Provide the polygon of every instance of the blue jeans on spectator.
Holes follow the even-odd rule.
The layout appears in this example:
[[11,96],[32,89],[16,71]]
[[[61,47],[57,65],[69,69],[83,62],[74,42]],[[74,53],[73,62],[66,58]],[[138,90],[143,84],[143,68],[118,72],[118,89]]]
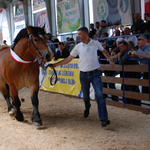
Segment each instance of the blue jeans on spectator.
[[95,91],[95,97],[97,101],[98,108],[98,112],[99,120],[103,120],[108,119],[107,108],[106,109],[106,104],[105,100],[103,96],[102,89],[101,72],[98,68],[96,71],[90,74],[85,73],[81,72],[80,71],[80,76],[81,88],[83,92],[83,99],[85,104],[85,108],[88,109],[89,109],[91,105],[90,102],[90,84],[91,82]]

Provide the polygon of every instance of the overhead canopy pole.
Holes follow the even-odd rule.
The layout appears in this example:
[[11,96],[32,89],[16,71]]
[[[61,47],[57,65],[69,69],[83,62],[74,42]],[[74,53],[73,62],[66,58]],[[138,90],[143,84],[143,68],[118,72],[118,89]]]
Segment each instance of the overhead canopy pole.
[[81,26],[84,26],[88,28],[89,29],[90,20],[89,9],[89,0],[79,0],[79,4],[81,19]]
[[10,39],[11,44],[12,44],[14,37],[14,29],[15,29],[14,25],[14,21],[13,17],[14,19],[13,14],[13,5],[9,5],[6,9],[7,20],[8,24]]
[[55,5],[55,0],[45,0],[47,12],[49,25],[50,29],[50,34],[51,32],[52,36],[57,36],[56,21]]
[[32,9],[32,5],[31,0],[22,0],[24,10],[25,24],[29,25],[33,25],[33,20]]

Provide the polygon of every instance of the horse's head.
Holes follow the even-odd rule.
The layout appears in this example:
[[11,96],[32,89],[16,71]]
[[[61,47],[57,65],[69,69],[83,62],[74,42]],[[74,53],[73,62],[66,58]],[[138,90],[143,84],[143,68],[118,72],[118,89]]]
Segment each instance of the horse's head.
[[35,55],[41,58],[42,58],[43,61],[47,61],[47,62],[51,60],[53,57],[53,53],[47,44],[46,38],[45,34],[46,34],[44,30],[45,26],[45,25],[41,28],[36,28],[39,30],[34,30],[34,32],[30,26],[25,27],[27,28],[27,31],[29,35],[29,49],[33,55]]

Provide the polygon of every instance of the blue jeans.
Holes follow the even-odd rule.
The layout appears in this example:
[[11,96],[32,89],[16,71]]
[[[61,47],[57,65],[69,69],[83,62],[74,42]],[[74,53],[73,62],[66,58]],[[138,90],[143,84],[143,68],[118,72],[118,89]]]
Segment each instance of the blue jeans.
[[81,88],[83,92],[83,99],[85,104],[85,108],[88,109],[89,109],[91,105],[90,102],[90,91],[89,93],[90,88],[90,84],[91,82],[95,91],[95,97],[97,101],[98,109],[98,115],[100,120],[103,120],[108,119],[107,108],[106,109],[106,104],[105,100],[103,96],[102,89],[101,72],[102,71],[98,70],[93,73],[89,74],[88,74],[81,72],[80,71],[80,76]]

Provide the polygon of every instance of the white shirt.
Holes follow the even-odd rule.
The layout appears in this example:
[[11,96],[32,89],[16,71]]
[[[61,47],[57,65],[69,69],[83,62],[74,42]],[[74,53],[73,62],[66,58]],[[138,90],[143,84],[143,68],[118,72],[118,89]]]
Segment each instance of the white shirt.
[[137,43],[137,37],[135,36],[128,36],[130,37],[125,37],[125,39],[124,39],[126,42],[131,41],[133,41],[136,47]]
[[74,47],[70,54],[71,55],[75,57],[78,55],[79,55],[79,59],[78,63],[79,67],[79,70],[85,72],[94,70],[99,68],[100,66],[97,55],[97,50],[99,50],[103,51],[104,49],[101,44],[101,43],[95,40],[90,39],[90,42],[87,44],[86,44],[82,42],[81,42]]

